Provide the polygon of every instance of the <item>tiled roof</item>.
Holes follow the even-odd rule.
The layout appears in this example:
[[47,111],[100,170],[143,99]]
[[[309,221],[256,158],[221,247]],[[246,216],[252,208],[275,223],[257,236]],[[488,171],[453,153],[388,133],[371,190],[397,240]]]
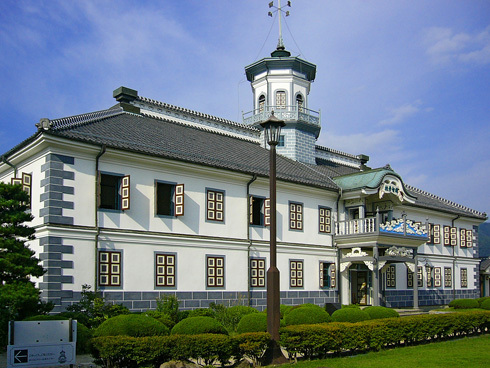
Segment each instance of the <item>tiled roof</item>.
[[[94,117],[89,116],[52,121],[52,126],[47,133],[75,140],[143,154],[178,160],[245,173],[267,177],[269,172],[269,151],[263,148],[259,144],[249,141],[164,119],[111,110],[106,116]],[[309,169],[305,165],[282,156],[277,155],[277,179],[326,189],[339,190],[326,174]]]

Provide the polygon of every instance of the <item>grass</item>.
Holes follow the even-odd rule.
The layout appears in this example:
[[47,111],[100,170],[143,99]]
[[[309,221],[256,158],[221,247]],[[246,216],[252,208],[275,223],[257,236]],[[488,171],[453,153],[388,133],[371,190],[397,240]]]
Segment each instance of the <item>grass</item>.
[[281,368],[345,368],[382,368],[386,367],[407,368],[433,368],[462,367],[466,368],[489,367],[490,357],[490,335],[466,338],[442,342],[416,346],[404,347],[358,355],[350,357],[322,359],[324,360],[301,361],[296,364],[290,364],[282,365]]

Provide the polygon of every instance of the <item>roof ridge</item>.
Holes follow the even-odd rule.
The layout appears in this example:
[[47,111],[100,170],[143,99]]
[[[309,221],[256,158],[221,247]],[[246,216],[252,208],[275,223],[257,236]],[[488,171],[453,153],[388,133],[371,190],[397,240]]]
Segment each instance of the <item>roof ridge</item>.
[[299,162],[301,164],[323,177],[327,178],[331,182],[338,188],[339,188],[338,184],[336,184],[334,180],[329,176],[328,175],[317,170],[313,167],[306,164],[307,163]]
[[59,130],[78,126],[105,118],[115,116],[124,113],[123,108],[109,108],[111,109],[102,110],[73,116],[50,120],[50,127],[56,130]]
[[447,204],[456,208],[471,212],[472,213],[481,216],[485,216],[486,218],[486,213],[484,212],[478,211],[468,207],[442,197],[436,195],[415,187],[411,185],[405,184],[405,185],[408,189],[420,194],[422,194],[434,199],[441,201]]
[[234,126],[254,131],[259,131],[256,128],[249,125],[243,124],[230,120],[219,117],[213,115],[202,113],[198,111],[185,108],[174,105],[145,97],[141,96],[138,96],[137,99],[138,100],[167,108],[194,115],[203,118],[212,120]]
[[226,133],[221,131],[217,131],[212,129],[205,126],[186,124],[182,122],[163,117],[150,114],[141,111],[140,114],[142,116],[159,120],[187,127],[192,128],[210,133],[216,134],[245,141],[252,143],[258,144],[257,140],[250,138]]
[[359,156],[355,155],[338,150],[333,149],[328,147],[319,145],[315,145],[315,149],[316,148],[327,151],[333,153],[341,155],[347,157],[359,160]]

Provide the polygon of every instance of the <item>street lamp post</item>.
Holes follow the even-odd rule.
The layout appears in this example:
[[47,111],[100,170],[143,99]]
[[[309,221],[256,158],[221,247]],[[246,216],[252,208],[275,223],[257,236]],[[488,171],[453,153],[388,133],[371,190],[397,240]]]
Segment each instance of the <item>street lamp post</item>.
[[267,274],[267,330],[270,334],[273,342],[269,357],[272,363],[279,363],[287,361],[280,350],[279,339],[280,315],[280,274],[277,266],[276,233],[276,147],[279,142],[281,128],[285,126],[284,121],[280,120],[274,116],[273,110],[270,118],[260,124],[264,129],[266,140],[270,147],[270,238],[270,265]]

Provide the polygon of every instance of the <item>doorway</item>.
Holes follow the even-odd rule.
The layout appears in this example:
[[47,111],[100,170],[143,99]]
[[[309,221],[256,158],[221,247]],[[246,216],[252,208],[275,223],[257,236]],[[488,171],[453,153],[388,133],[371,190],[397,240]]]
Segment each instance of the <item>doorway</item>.
[[371,289],[371,273],[366,266],[362,265],[353,265],[350,270],[351,288],[351,303],[365,306],[371,304],[371,299],[370,295]]

